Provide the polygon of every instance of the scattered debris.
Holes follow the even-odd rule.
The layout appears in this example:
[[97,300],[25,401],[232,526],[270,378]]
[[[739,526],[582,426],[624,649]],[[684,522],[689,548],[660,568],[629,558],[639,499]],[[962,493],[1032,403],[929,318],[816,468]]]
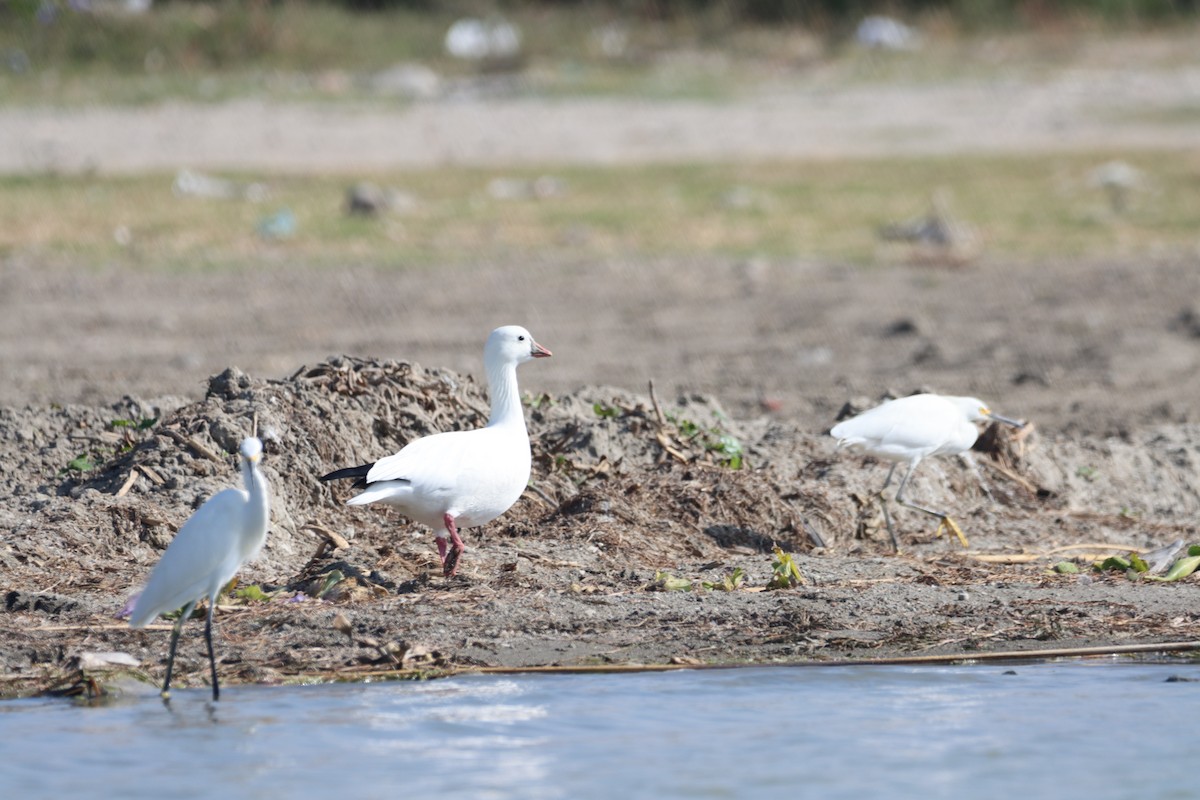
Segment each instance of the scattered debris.
[[349,215],[377,216],[388,208],[387,198],[383,190],[374,183],[361,182],[353,185],[347,190],[346,205],[346,210]]
[[856,29],[855,40],[859,45],[870,50],[911,51],[919,49],[921,45],[921,38],[913,28],[891,17],[880,15],[874,15],[863,18]]
[[1152,575],[1163,573],[1173,564],[1177,556],[1186,547],[1184,539],[1177,539],[1171,543],[1147,552],[1143,552],[1141,556],[1149,566],[1148,572]]
[[718,204],[722,210],[739,211],[747,211],[762,208],[766,203],[765,197],[757,190],[749,186],[740,185],[729,188],[721,193],[718,199]]
[[1200,338],[1200,305],[1189,305],[1181,310],[1168,325],[1169,330],[1195,338]]
[[1101,189],[1107,194],[1111,209],[1117,215],[1123,214],[1128,210],[1133,192],[1146,191],[1147,183],[1143,172],[1125,161],[1114,160],[1105,163],[1093,169],[1089,176],[1089,185]]
[[534,179],[512,178],[502,177],[491,180],[487,186],[487,194],[495,200],[547,199],[567,195],[567,183],[562,179],[547,175],[543,175]]
[[18,75],[22,75],[30,71],[32,65],[28,55],[23,49],[17,48],[13,48],[0,51],[0,57],[10,72]]
[[178,172],[174,180],[172,188],[175,195],[182,197],[194,197],[214,199],[244,199],[255,203],[265,201],[269,195],[266,185],[258,182],[240,184],[226,179],[187,169],[183,169]]
[[373,183],[367,182],[359,182],[348,188],[346,198],[346,212],[351,215],[378,216],[386,212],[411,213],[419,206],[419,202],[414,195],[394,189],[385,189]]
[[331,624],[334,628],[348,637],[353,641],[353,629],[347,617],[342,612],[338,612],[334,617]]
[[297,230],[297,220],[291,209],[284,208],[260,219],[256,226],[256,231],[262,239],[270,241],[280,241],[292,238]]
[[521,54],[521,33],[517,26],[501,17],[495,16],[487,19],[471,18],[461,18],[451,25],[444,38],[444,46],[447,53],[453,57],[478,63],[482,66],[493,69],[516,66]]
[[394,65],[371,76],[368,84],[371,90],[378,94],[399,97],[412,100],[428,100],[436,98],[441,95],[443,90],[441,77],[434,70],[423,64],[412,62],[406,62]]
[[631,52],[629,27],[622,22],[612,22],[596,28],[589,32],[588,39],[590,49],[602,57],[614,61],[627,59]]
[[913,336],[931,337],[934,333],[934,326],[927,318],[915,316],[907,316],[896,319],[885,327],[883,334],[886,338]]
[[150,12],[154,0],[77,0],[70,5],[80,9],[89,8],[96,13],[106,13],[122,14],[130,16],[137,16]]
[[141,665],[138,659],[126,653],[110,651],[102,652],[83,652],[74,657],[71,662],[71,667],[84,671],[97,671],[109,669],[137,668]]
[[885,225],[879,231],[879,237],[885,241],[906,243],[912,247],[907,258],[916,263],[949,266],[961,266],[976,260],[981,252],[981,238],[972,226],[957,219],[949,210],[949,194],[944,190],[937,190],[931,197],[929,213],[906,221]]

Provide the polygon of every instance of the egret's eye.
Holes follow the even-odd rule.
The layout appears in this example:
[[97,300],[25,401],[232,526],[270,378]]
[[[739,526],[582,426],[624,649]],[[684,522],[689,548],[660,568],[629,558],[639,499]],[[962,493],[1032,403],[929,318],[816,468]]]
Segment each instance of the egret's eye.
[[517,340],[520,341],[525,341],[525,337],[526,338],[524,335],[518,335]]
[[986,416],[990,415],[990,410],[986,407],[981,407],[980,410],[980,414]]

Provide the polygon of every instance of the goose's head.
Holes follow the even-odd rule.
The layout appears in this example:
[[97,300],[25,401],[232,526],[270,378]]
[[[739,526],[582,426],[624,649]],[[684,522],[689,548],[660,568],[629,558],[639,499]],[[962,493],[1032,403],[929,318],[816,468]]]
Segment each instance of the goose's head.
[[262,456],[263,448],[262,442],[257,437],[248,437],[242,441],[239,450],[241,458],[251,463],[256,463],[260,461]]
[[1023,427],[1025,423],[1021,421],[1015,420],[1001,416],[991,411],[987,404],[978,398],[970,397],[951,398],[967,419],[972,422],[983,422],[992,420],[1016,427]]
[[496,329],[490,334],[485,345],[484,357],[487,364],[520,364],[535,358],[551,357],[551,352],[537,343],[527,329],[519,326],[505,326]]

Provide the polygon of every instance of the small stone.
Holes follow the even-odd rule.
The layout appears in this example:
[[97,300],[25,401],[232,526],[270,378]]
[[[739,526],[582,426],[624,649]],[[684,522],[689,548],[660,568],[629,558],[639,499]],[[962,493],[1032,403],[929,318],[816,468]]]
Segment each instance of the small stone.
[[417,100],[435,99],[442,91],[441,77],[435,71],[424,65],[416,63],[400,63],[375,74],[369,81],[371,89],[380,94],[402,97]]
[[387,210],[388,205],[386,193],[376,184],[366,182],[355,183],[347,192],[346,203],[346,210],[349,215],[376,216]]
[[10,612],[23,611],[39,612],[54,615],[77,608],[79,603],[70,597],[49,593],[37,593],[14,590],[5,594],[5,609]]
[[75,657],[74,661],[77,668],[84,671],[94,671],[123,668],[137,668],[140,662],[134,657],[126,653],[110,651],[102,652],[87,652],[81,653]]

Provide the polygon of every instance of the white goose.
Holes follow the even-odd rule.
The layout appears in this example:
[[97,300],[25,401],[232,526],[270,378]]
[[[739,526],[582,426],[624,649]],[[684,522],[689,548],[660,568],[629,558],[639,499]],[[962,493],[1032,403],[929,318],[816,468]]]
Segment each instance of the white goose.
[[458,530],[485,524],[503,514],[519,499],[528,482],[531,466],[531,450],[515,374],[518,365],[535,358],[551,357],[551,352],[537,343],[526,329],[518,326],[499,327],[489,335],[484,348],[484,362],[491,399],[491,411],[487,426],[476,430],[444,432],[413,440],[397,453],[373,463],[337,470],[322,477],[321,481],[355,478],[355,487],[365,491],[347,501],[348,506],[381,502],[396,506],[405,516],[434,530],[445,577],[455,575],[464,547]]
[[969,543],[955,521],[945,513],[905,501],[903,492],[912,473],[924,457],[939,455],[957,455],[972,448],[979,432],[976,423],[993,420],[1021,428],[1025,423],[995,414],[979,399],[972,397],[944,396],[931,394],[918,394],[888,401],[834,426],[829,433],[838,440],[838,446],[860,449],[870,454],[893,462],[879,496],[893,548],[899,552],[899,546],[883,493],[890,484],[898,462],[908,462],[909,466],[902,479],[896,494],[897,503],[939,518],[937,536],[948,526],[965,548]]

